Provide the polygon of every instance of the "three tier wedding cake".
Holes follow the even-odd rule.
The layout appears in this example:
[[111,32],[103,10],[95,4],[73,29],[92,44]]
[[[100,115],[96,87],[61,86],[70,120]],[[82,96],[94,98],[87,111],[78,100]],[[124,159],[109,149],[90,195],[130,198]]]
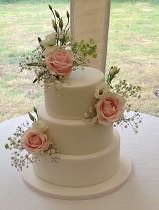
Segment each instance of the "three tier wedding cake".
[[14,134],[14,138],[9,138],[10,143],[5,145],[6,148],[13,150],[12,165],[22,172],[24,181],[31,187],[50,196],[67,199],[83,199],[97,197],[108,193],[118,188],[126,181],[130,174],[131,170],[131,162],[128,156],[124,153],[120,151],[120,136],[114,125],[122,123],[124,128],[132,120],[134,127],[135,132],[138,125],[134,119],[140,117],[136,112],[134,117],[125,118],[124,111],[129,111],[130,107],[127,101],[128,96],[133,96],[138,97],[137,91],[141,88],[137,86],[128,85],[125,80],[115,84],[111,83],[120,69],[116,67],[111,67],[107,77],[99,70],[86,66],[89,61],[90,56],[96,59],[96,46],[92,38],[88,44],[82,40],[78,43],[70,37],[69,30],[69,12],[66,13],[67,23],[65,27],[63,21],[59,13],[50,6],[49,7],[54,17],[52,21],[54,32],[46,36],[44,40],[38,38],[39,43],[39,47],[28,56],[23,58],[20,62],[21,70],[33,68],[36,74],[35,82],[42,82],[44,86],[45,101],[38,106],[38,109],[34,108],[35,114],[29,113],[32,124],[26,122],[27,130],[24,126],[19,126]]

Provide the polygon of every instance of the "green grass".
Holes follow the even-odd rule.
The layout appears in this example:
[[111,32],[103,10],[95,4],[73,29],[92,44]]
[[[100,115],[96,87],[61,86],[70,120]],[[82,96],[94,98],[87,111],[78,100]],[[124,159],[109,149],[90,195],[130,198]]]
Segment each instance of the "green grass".
[[[48,4],[52,2],[50,2],[35,4],[34,5],[26,3],[26,4],[13,4],[1,4],[0,11],[1,16],[0,29],[0,34],[2,38],[0,41],[0,52],[1,62],[8,62],[10,63],[15,62],[15,58],[17,60],[18,56],[25,52],[29,51],[36,47],[38,43],[37,38],[38,36],[43,37],[52,30],[51,21],[52,15],[48,8]],[[65,10],[69,8],[68,4],[55,4],[54,7],[56,9],[60,8],[60,9],[64,15]]]
[[159,5],[154,4],[142,1],[143,2],[130,3],[130,1],[123,3],[120,7],[117,1],[113,4],[112,8],[110,20],[110,26],[108,48],[108,57],[107,64],[108,66],[114,63],[121,67],[122,71],[119,77],[122,79],[126,78],[129,81],[134,84],[139,84],[142,88],[142,99],[139,101],[132,101],[133,109],[139,108],[140,111],[154,115],[159,117],[159,102],[154,96],[153,92],[155,87],[159,90],[159,73],[158,69],[159,63],[159,44],[158,40],[159,34]]
[[[113,0],[112,2],[111,9],[108,46],[107,63],[107,70],[113,65],[117,65],[122,69],[118,77],[120,79],[125,79],[135,85],[139,84],[142,88],[142,99],[139,101],[132,101],[132,108],[134,109],[139,108],[139,111],[157,116],[159,116],[159,102],[153,94],[154,88],[159,89],[159,72],[158,68],[159,64],[159,44],[158,40],[159,34],[159,1],[152,0],[150,1],[143,0],[139,1]],[[53,5],[52,1],[46,1],[43,3],[31,4],[27,3],[9,4],[0,4],[0,13],[1,17],[0,22],[0,85],[1,94],[0,121],[6,120],[17,116],[25,114],[29,111],[32,111],[32,107],[37,105],[44,99],[43,94],[43,88],[32,83],[34,76],[33,72],[24,72],[20,74],[18,72],[18,60],[21,54],[28,52],[35,48],[38,44],[37,37],[44,38],[46,34],[52,32],[51,20],[52,16],[48,8],[48,4]],[[62,1],[58,4],[54,4],[54,8],[60,10],[64,16],[64,14],[69,8],[67,1]]]

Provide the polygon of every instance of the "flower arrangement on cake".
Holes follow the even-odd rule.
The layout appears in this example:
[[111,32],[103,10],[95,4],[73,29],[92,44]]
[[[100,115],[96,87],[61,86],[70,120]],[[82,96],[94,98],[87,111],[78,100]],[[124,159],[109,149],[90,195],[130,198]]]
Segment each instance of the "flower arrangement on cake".
[[4,148],[9,149],[13,151],[11,159],[11,165],[16,167],[19,171],[22,171],[22,169],[25,165],[25,167],[29,167],[29,164],[34,162],[38,160],[39,156],[43,156],[47,154],[48,154],[52,157],[52,161],[56,162],[58,158],[57,153],[58,155],[58,151],[55,144],[54,143],[52,138],[47,136],[46,131],[48,128],[42,121],[38,120],[38,116],[36,108],[34,107],[35,116],[29,112],[29,117],[32,122],[32,123],[31,127],[29,122],[23,123],[21,125],[17,127],[16,131],[13,133],[13,137],[8,137],[9,143],[10,144],[6,144]]
[[79,68],[83,68],[84,66],[88,65],[89,61],[89,57],[96,58],[97,54],[96,53],[96,49],[97,47],[91,38],[88,43],[85,43],[83,39],[79,42],[76,41],[71,37],[69,29],[70,17],[68,10],[66,13],[67,22],[65,26],[63,19],[57,11],[52,9],[52,8],[49,4],[49,8],[53,15],[52,26],[54,31],[46,36],[44,40],[38,37],[39,46],[28,55],[23,56],[19,63],[21,73],[24,69],[31,70],[35,70],[36,77],[33,82],[33,83],[42,81],[46,84],[53,85],[57,90],[60,89],[62,83],[70,76],[71,72]]
[[[36,76],[33,82],[41,82],[48,86],[53,85],[59,94],[63,82],[68,81],[72,71],[79,69],[84,70],[84,68],[89,62],[89,57],[97,58],[96,49],[97,47],[91,38],[88,44],[81,40],[80,42],[76,42],[70,35],[69,28],[70,17],[68,12],[66,13],[67,21],[66,25],[64,27],[64,22],[60,14],[49,5],[49,8],[53,15],[52,25],[55,32],[48,34],[44,40],[38,37],[39,46],[31,54],[23,56],[23,57],[20,61],[20,71],[26,70],[34,70]],[[129,125],[131,125],[136,133],[138,129],[138,125],[141,121],[139,113],[136,111],[134,116],[130,117],[126,117],[124,113],[130,111],[131,106],[128,102],[129,97],[135,97],[140,98],[139,92],[141,88],[138,86],[129,85],[125,80],[115,83],[114,79],[121,69],[115,66],[110,68],[110,70],[106,78],[106,82],[97,85],[94,94],[96,101],[95,105],[90,107],[87,113],[83,113],[85,123],[89,123],[95,126],[115,126],[119,124],[125,128]],[[25,167],[29,167],[29,164],[35,162],[45,155],[50,155],[52,160],[56,162],[59,159],[58,154],[58,149],[54,143],[54,139],[48,136],[46,132],[48,128],[38,117],[38,113],[35,107],[34,110],[34,114],[29,113],[29,117],[32,122],[31,126],[29,122],[23,123],[18,127],[13,136],[8,138],[9,142],[5,146],[6,149],[12,150],[11,164],[17,168],[20,172]]]
[[127,117],[126,114],[124,116],[124,112],[130,112],[131,108],[131,104],[129,104],[129,99],[130,97],[134,97],[140,99],[140,94],[138,93],[142,90],[140,86],[134,86],[131,84],[127,84],[126,80],[120,81],[114,84],[113,82],[115,77],[119,72],[120,70],[121,69],[115,66],[112,66],[109,71],[108,75],[106,77],[106,82],[99,84],[96,88],[94,95],[97,100],[97,103],[93,106],[90,107],[88,113],[84,113],[84,121],[88,122],[88,121],[93,125],[112,125],[112,123],[115,127],[119,123],[122,127],[127,128],[129,124],[137,134],[138,130],[138,124],[141,123],[141,119],[140,115],[137,110],[136,110],[134,115],[131,117]]

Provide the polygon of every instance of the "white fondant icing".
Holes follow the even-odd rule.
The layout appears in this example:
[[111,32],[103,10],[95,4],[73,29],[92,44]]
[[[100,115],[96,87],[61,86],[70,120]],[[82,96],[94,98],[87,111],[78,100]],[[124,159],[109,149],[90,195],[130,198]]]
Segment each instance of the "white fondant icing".
[[96,100],[94,96],[94,93],[96,85],[103,81],[104,81],[104,74],[100,71],[86,66],[84,70],[77,70],[71,73],[69,80],[69,84],[66,82],[63,83],[59,95],[58,95],[53,86],[46,88],[45,95],[45,102],[46,110],[48,114],[57,118],[66,119],[82,119],[84,114],[84,113],[88,112],[88,110],[90,106],[95,104]]
[[24,168],[22,172],[23,181],[32,189],[33,189],[42,194],[46,196],[50,196],[51,197],[60,199],[77,200],[81,200],[97,198],[108,194],[113,192],[121,187],[125,184],[129,177],[131,173],[132,169],[132,163],[130,158],[128,154],[122,150],[121,149],[120,156],[119,168],[117,171],[114,175],[105,181],[100,183],[99,184],[86,187],[78,187],[80,188],[74,187],[64,187],[52,184],[39,178],[40,177],[36,176],[34,172],[33,173],[32,165],[29,166],[29,168]]
[[52,137],[58,149],[59,153],[66,154],[76,155],[81,154],[87,154],[96,152],[103,149],[110,144],[111,141],[113,136],[113,126],[93,126],[89,124],[85,123],[81,120],[67,120],[59,119],[49,116],[46,112],[45,105],[41,104],[38,109],[38,116],[41,121],[43,121],[48,128],[46,132],[49,137]]
[[78,70],[72,73],[69,79],[70,85],[67,82],[62,84],[62,87],[60,91],[60,95],[58,96],[52,85],[45,91],[45,104],[41,104],[38,109],[38,118],[45,123],[48,128],[46,132],[47,135],[52,138],[59,151],[59,160],[57,162],[52,162],[52,159],[49,154],[46,154],[42,157],[40,157],[40,161],[33,163],[33,168],[34,172],[40,179],[44,180],[48,183],[58,186],[76,188],[94,186],[109,179],[118,171],[120,159],[119,157],[120,153],[120,137],[116,129],[111,126],[93,126],[82,121],[85,112],[88,112],[88,110],[91,105],[95,105],[96,99],[94,96],[95,89],[98,84],[104,81],[104,74],[96,69],[89,68],[85,68],[85,70]]
[[47,155],[43,157],[38,161],[33,164],[34,171],[37,176],[46,181],[57,185],[71,187],[78,187],[95,185],[108,179],[116,173],[118,169],[119,165],[119,157],[120,145],[119,134],[115,128],[113,139],[110,145],[106,147],[106,148],[95,153],[83,155],[67,155],[59,154],[60,161],[58,159],[57,163],[51,162],[51,157]]

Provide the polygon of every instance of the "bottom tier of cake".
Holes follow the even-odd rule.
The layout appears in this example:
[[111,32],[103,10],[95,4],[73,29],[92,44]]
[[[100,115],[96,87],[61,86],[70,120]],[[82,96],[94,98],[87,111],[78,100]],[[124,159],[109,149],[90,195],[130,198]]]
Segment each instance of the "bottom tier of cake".
[[33,164],[33,169],[35,174],[40,178],[46,181],[56,185],[70,187],[84,187],[94,185],[104,181],[108,179],[116,173],[119,167],[120,145],[120,138],[118,133],[116,129],[114,129],[114,135],[111,144],[104,149],[100,151],[93,153],[85,155],[65,155],[59,154],[59,159],[56,163],[52,162],[50,156],[44,156],[38,161]]
[[55,198],[61,199],[76,200],[80,200],[91,199],[103,196],[113,192],[123,186],[127,181],[131,173],[132,169],[132,164],[130,156],[125,152],[122,149],[120,152],[119,167],[116,173],[108,179],[107,180],[96,185],[94,185],[86,187],[64,187],[53,184],[50,183],[41,179],[37,176],[35,174],[33,171],[32,164],[28,168],[24,168],[22,172],[22,178],[26,185],[37,192],[38,192],[46,196],[49,196]]

